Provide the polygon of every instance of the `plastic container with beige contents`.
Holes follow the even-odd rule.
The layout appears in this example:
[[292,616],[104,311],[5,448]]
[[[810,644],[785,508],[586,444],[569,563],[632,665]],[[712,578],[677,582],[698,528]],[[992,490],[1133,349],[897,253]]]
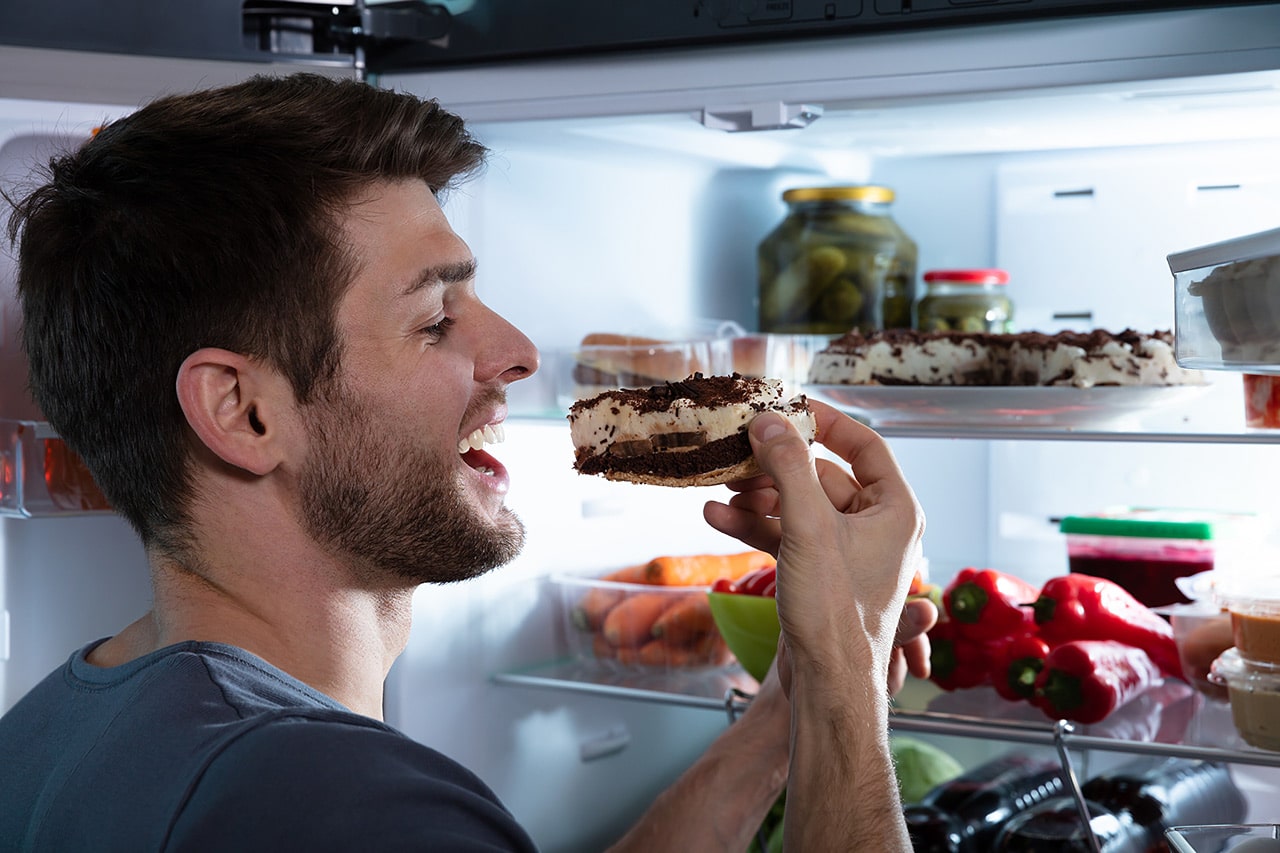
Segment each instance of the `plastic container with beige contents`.
[[1216,594],[1217,600],[1230,612],[1233,647],[1222,653],[1213,664],[1210,679],[1226,687],[1231,704],[1233,721],[1245,742],[1261,748],[1280,751],[1280,573],[1263,577],[1239,578],[1222,585]]

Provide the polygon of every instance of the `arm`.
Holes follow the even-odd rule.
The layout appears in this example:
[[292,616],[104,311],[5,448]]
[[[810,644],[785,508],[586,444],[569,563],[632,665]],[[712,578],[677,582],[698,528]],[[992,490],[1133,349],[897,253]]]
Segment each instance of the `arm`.
[[729,505],[709,504],[706,515],[711,525],[757,547],[777,546],[780,566],[777,596],[782,635],[778,665],[781,683],[792,701],[791,745],[786,828],[786,847],[803,850],[847,849],[910,850],[888,744],[888,679],[905,665],[919,672],[922,643],[909,643],[904,662],[895,664],[894,637],[901,615],[917,615],[931,623],[934,613],[902,609],[923,533],[923,516],[888,447],[874,431],[815,401],[819,440],[852,469],[826,460],[813,461],[803,439],[780,418],[762,414],[750,426],[755,455],[767,476],[742,483]]
[[786,784],[788,761],[789,705],[774,668],[770,672],[746,711],[710,745],[704,754],[667,789],[655,801],[632,830],[610,849],[610,853],[664,850],[724,851],[728,853],[741,853],[748,848],[760,824]]

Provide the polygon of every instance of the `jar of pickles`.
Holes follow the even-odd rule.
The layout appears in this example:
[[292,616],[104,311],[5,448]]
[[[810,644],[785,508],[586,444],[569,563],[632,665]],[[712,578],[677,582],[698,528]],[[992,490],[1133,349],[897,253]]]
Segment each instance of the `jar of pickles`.
[[1013,305],[1005,290],[1010,278],[1006,271],[998,269],[966,269],[962,270],[930,270],[923,275],[927,290],[916,306],[916,328],[926,331],[947,331],[1003,333],[1012,331]]
[[789,210],[784,220],[758,245],[759,298],[758,317],[761,332],[796,334],[842,334],[856,327],[865,331],[911,327],[917,260],[917,245],[890,216],[890,206],[895,197],[892,190],[878,185],[794,188],[782,193]]

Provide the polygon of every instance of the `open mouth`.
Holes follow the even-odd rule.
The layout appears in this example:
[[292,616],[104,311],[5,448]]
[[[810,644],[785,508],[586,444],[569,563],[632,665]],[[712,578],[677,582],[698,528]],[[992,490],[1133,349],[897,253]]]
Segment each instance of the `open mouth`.
[[500,467],[494,458],[483,450],[488,445],[503,443],[505,439],[505,430],[501,423],[483,425],[458,442],[458,451],[468,466],[482,473],[492,476],[496,475]]

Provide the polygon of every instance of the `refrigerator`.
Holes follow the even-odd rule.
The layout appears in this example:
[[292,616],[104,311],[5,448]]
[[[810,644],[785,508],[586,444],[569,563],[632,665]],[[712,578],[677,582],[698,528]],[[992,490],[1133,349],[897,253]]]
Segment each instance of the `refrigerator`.
[[[688,3],[646,16],[621,3],[612,15],[571,4],[543,11],[560,26],[499,26],[518,11],[476,0],[411,12],[419,36],[371,44],[319,37],[305,4],[272,4],[302,23],[265,34],[261,15],[210,1],[188,6],[186,19],[139,4],[150,28],[109,21],[67,23],[61,36],[24,17],[0,43],[0,169],[10,181],[52,149],[154,95],[271,71],[317,69],[435,98],[464,117],[492,153],[484,173],[448,196],[444,210],[479,259],[478,293],[540,346],[542,370],[511,388],[507,439],[497,453],[513,475],[509,501],[530,531],[525,551],[511,564],[471,583],[419,589],[409,644],[387,681],[385,719],[478,772],[547,852],[602,850],[724,728],[754,682],[734,670],[639,687],[565,676],[566,629],[553,575],[599,573],[658,555],[737,550],[700,520],[703,501],[728,497],[723,488],[676,490],[613,483],[574,474],[563,383],[577,345],[591,331],[674,337],[710,327],[756,329],[756,245],[784,216],[787,187],[872,183],[894,189],[893,217],[919,244],[919,269],[998,267],[1009,271],[1016,330],[1172,329],[1175,315],[1168,253],[1280,225],[1280,4],[828,3],[807,18],[806,3]],[[1056,518],[1118,505],[1196,507],[1274,517],[1280,476],[1280,433],[1245,429],[1240,374],[1215,370],[1195,401],[1143,407],[1120,419],[1101,411],[1041,431],[956,419],[883,427],[927,515],[924,550],[932,581],[942,583],[964,566],[994,566],[1038,583],[1068,570]],[[120,518],[51,495],[44,461],[57,440],[26,397],[10,258],[4,255],[1,342],[6,493],[0,525],[0,711],[81,645],[119,629],[149,606],[142,548]],[[993,749],[1065,751],[1082,775],[1141,750],[1141,733],[1103,744],[1044,736],[987,740],[991,732],[903,720],[899,722],[972,764]],[[1256,822],[1280,822],[1280,755],[1241,749],[1233,769]],[[330,14],[391,30],[408,4],[335,4]],[[1225,706],[1200,713],[1188,747],[1220,747],[1231,725]],[[224,44],[211,37],[215,20],[232,30]],[[435,28],[453,26],[457,53]]]

